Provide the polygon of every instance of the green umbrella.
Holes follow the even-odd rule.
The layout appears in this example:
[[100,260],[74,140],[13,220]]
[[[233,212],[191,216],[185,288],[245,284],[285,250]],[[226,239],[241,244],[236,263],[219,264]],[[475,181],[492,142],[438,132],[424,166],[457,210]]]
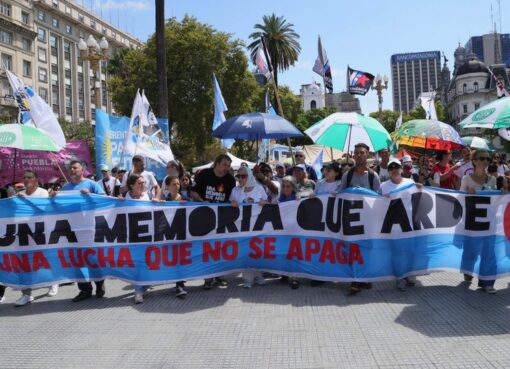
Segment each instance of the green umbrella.
[[510,128],[510,97],[503,97],[488,104],[476,110],[458,124],[463,128],[486,128],[490,129],[505,128]]
[[0,147],[5,147],[17,149],[28,150],[43,151],[56,152],[60,151],[59,147],[49,135],[43,131],[31,126],[20,124],[0,124]]
[[312,139],[314,143],[334,148],[346,152],[350,152],[354,151],[354,146],[359,143],[364,143],[368,145],[371,151],[377,151],[390,146],[392,142],[389,133],[378,121],[373,118],[364,116],[360,114],[351,112],[352,113],[335,113],[316,123],[304,132]]
[[461,138],[464,144],[472,149],[475,149],[489,151],[495,151],[495,149],[491,142],[488,140],[480,137],[474,136],[466,136]]

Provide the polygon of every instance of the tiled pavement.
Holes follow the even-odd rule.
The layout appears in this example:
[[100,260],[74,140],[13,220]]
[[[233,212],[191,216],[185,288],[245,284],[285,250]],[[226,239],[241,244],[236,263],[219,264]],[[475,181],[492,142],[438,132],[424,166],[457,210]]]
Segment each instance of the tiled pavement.
[[77,291],[77,286],[64,286],[54,299],[43,296],[47,289],[33,291],[38,300],[24,307],[14,308],[12,303],[19,297],[19,292],[8,290],[5,303],[0,306],[0,368],[234,368],[510,368],[510,362],[510,278],[496,281],[497,295],[489,295],[461,282],[461,273],[436,273],[431,275],[419,277],[419,285],[404,292],[397,291],[392,282],[376,283],[373,289],[354,296],[347,296],[347,284],[327,283],[319,287],[310,287],[308,281],[302,281],[299,290],[291,290],[288,285],[277,280],[270,280],[265,287],[254,286],[250,291],[239,287],[241,280],[236,276],[229,277],[230,286],[203,292],[200,280],[187,283],[189,294],[186,300],[175,299],[170,285],[154,287],[146,296],[144,305],[133,305],[133,290],[125,282],[108,280],[106,298],[74,303],[70,301]]

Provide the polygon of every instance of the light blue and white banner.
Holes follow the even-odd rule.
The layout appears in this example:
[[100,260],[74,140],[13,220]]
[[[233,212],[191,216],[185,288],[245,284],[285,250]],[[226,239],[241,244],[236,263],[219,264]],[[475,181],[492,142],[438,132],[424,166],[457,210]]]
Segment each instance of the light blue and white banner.
[[[131,163],[132,155],[125,153],[124,146],[131,118],[123,116],[116,116],[110,115],[102,110],[96,109],[96,126],[95,130],[96,134],[96,174],[100,179],[100,165],[105,164],[111,168],[115,166],[128,170],[131,170]],[[147,158],[146,163],[146,170],[153,172],[159,180],[163,179],[166,175],[166,166],[154,160]],[[163,133],[163,136],[168,144],[168,120],[158,118],[159,127]]]
[[350,190],[333,197],[321,196],[314,198],[264,206],[252,204],[234,208],[228,205],[158,203],[118,199],[94,195],[58,194],[54,199],[32,198],[13,198],[0,200],[0,284],[17,287],[50,285],[55,282],[92,280],[112,277],[143,285],[164,283],[220,275],[250,268],[275,272],[280,274],[332,281],[378,281],[442,270],[453,270],[471,273],[485,279],[493,279],[509,274],[510,196],[488,192],[481,195],[470,195],[433,189],[418,190],[413,186],[385,197],[363,190]]

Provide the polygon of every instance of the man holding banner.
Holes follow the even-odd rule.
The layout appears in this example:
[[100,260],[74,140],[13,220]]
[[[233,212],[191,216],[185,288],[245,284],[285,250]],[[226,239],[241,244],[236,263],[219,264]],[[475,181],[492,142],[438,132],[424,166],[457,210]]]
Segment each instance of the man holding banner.
[[123,176],[120,192],[123,194],[127,192],[128,190],[126,183],[130,175],[135,174],[139,175],[143,177],[145,181],[144,188],[144,192],[148,193],[151,199],[160,199],[161,193],[161,189],[154,175],[150,172],[145,170],[145,161],[143,156],[139,155],[135,155],[132,159],[132,170]]
[[[105,193],[101,187],[95,182],[84,177],[84,170],[81,162],[76,160],[70,163],[70,170],[69,177],[70,181],[63,186],[61,191],[79,191],[83,194],[94,194],[105,195]],[[79,282],[78,287],[80,291],[78,295],[73,298],[72,302],[79,302],[92,297],[92,282]],[[95,281],[96,287],[96,297],[101,298],[105,295],[104,280]],[[52,192],[51,196],[57,195],[57,192]]]

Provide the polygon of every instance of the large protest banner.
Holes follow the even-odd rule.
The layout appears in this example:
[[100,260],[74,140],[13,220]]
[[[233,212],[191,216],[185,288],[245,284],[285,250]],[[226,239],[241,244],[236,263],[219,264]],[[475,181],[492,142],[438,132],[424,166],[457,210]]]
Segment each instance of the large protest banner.
[[[111,168],[115,166],[128,170],[131,170],[131,156],[127,154],[123,155],[125,142],[131,118],[123,116],[116,116],[110,115],[102,110],[96,109],[96,162],[97,166],[96,173],[100,177],[99,165],[106,164]],[[151,171],[156,174],[156,178],[164,178],[166,175],[166,166],[151,159],[146,159],[146,170]],[[168,119],[157,119],[165,140],[168,136]],[[164,141],[168,144],[168,139]]]
[[510,229],[509,195],[482,194],[470,195],[429,188],[418,190],[414,185],[386,198],[363,190],[350,190],[333,197],[324,196],[274,205],[245,205],[235,209],[229,205],[157,203],[118,199],[94,195],[60,194],[54,199],[32,198],[13,198],[0,200],[0,283],[14,287],[50,285],[54,282],[91,280],[112,277],[143,285],[214,276],[250,268],[271,271],[282,274],[334,281],[375,281],[438,270],[454,270],[472,273],[484,279],[493,279],[510,273],[509,245]]
[[[79,160],[83,163],[86,175],[93,173],[89,148],[86,140],[75,140],[68,141],[64,149],[57,153],[46,152],[42,151],[18,150],[14,156],[14,149],[4,147],[0,149],[0,187],[13,182],[13,173],[17,182],[23,179],[23,171],[27,169],[31,169],[37,172],[41,183],[52,183],[57,182],[62,175],[58,167],[67,175],[67,170],[72,160]],[[15,168],[13,172],[14,160],[16,158]]]

